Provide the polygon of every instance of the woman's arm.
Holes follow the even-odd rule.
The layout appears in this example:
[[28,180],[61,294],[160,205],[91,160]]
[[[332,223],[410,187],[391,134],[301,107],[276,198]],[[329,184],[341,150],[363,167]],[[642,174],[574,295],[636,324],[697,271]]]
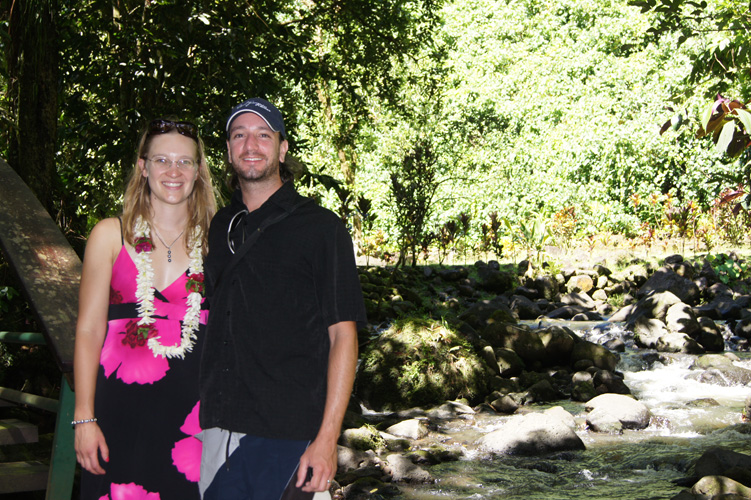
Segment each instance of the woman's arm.
[[[96,417],[94,410],[95,389],[102,345],[106,334],[110,284],[112,268],[120,246],[120,222],[115,218],[101,221],[94,227],[88,240],[85,252],[79,295],[79,306],[74,355],[75,407],[74,420],[86,420]],[[94,474],[101,474],[105,472],[99,462],[98,456],[100,452],[105,462],[109,460],[109,452],[103,435],[96,421],[76,425],[75,434],[75,446],[77,458],[82,467]]]

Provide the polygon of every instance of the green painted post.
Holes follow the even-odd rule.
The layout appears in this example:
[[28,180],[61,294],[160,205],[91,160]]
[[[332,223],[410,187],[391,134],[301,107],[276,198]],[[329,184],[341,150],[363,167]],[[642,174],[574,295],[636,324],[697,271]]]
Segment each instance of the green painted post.
[[70,500],[72,492],[76,463],[74,447],[74,431],[71,425],[74,412],[74,394],[66,377],[62,376],[61,390],[54,437],[46,495],[46,500]]

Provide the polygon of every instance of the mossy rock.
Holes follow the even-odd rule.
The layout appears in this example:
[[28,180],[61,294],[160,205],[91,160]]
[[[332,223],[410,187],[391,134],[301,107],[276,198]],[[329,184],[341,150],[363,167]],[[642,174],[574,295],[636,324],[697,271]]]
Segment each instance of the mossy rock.
[[435,465],[443,462],[456,461],[460,459],[462,455],[460,451],[449,449],[439,444],[434,444],[425,449],[418,449],[411,452],[406,456],[414,463],[420,465]]
[[379,431],[369,425],[365,425],[359,428],[347,429],[341,433],[339,440],[339,444],[355,450],[363,451],[370,450],[377,450],[386,448],[386,443]]
[[432,320],[405,318],[397,321],[370,344],[363,354],[356,385],[357,395],[371,407],[378,410],[411,408],[417,406],[430,406],[461,398],[478,402],[487,393],[493,373],[464,337],[446,325]]

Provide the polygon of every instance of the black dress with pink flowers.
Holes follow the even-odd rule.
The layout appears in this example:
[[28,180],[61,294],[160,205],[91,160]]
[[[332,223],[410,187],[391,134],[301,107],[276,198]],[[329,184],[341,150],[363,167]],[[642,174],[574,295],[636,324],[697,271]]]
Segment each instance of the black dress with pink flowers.
[[[183,358],[155,356],[138,330],[136,283],[137,269],[127,250],[123,246],[113,266],[107,332],[102,349],[95,398],[95,413],[109,448],[109,462],[100,461],[107,474],[100,476],[82,471],[81,498],[85,500],[119,499],[176,500],[198,499],[201,442],[194,436],[200,432],[198,421],[198,367],[208,310],[201,310],[200,326],[194,346]],[[183,318],[187,308],[186,299],[190,285],[186,272],[162,291],[155,291],[154,329],[150,335],[158,335],[163,346],[179,345]]]

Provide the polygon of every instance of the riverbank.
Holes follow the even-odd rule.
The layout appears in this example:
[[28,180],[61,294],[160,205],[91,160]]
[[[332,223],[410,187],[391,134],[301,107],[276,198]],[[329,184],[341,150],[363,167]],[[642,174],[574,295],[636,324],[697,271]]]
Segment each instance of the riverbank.
[[[482,419],[505,421],[541,411],[544,405],[565,407],[575,424],[571,429],[578,435],[594,435],[626,445],[623,436],[634,433],[650,436],[671,428],[668,417],[651,414],[644,429],[633,431],[616,418],[603,433],[582,408],[598,394],[632,394],[620,362],[632,349],[644,365],[638,371],[650,371],[655,364],[669,366],[674,356],[702,356],[707,352],[723,352],[730,365],[697,366],[691,376],[710,386],[731,374],[739,396],[726,410],[740,422],[746,378],[751,372],[726,355],[728,350],[744,350],[749,342],[735,330],[748,317],[748,282],[742,277],[723,282],[723,264],[746,265],[742,258],[727,253],[719,260],[687,259],[675,254],[665,259],[645,262],[612,255],[619,267],[609,269],[604,258],[592,267],[537,266],[527,261],[518,266],[483,261],[470,266],[430,266],[396,269],[362,268],[361,276],[372,326],[361,338],[364,350],[355,393],[365,409],[352,408],[343,438],[345,460],[340,466],[338,494],[346,498],[436,498],[435,484],[446,484],[445,471],[465,464],[507,464],[513,455],[488,453],[472,439],[447,438],[441,428],[483,428]],[[438,431],[429,445],[417,438],[393,437],[387,430],[396,423],[412,420],[419,436],[421,418],[429,436]],[[408,340],[400,339],[393,325],[422,324],[423,336],[410,329]],[[628,328],[614,334],[607,319],[620,313]],[[427,496],[400,496],[411,490],[434,492]],[[674,466],[676,476],[687,473],[690,463]],[[373,353],[378,353],[385,370],[374,369]],[[586,333],[576,332],[561,322],[587,327]],[[588,442],[586,451],[555,451],[580,454],[586,460],[592,446]],[[434,405],[413,403],[446,395]],[[376,398],[374,387],[392,378]],[[465,498],[495,498],[476,492]],[[426,318],[440,318],[439,323],[425,325]],[[422,487],[408,486],[415,482],[433,485]],[[485,378],[478,367],[486,365]],[[439,417],[450,423],[434,423]],[[673,494],[682,489],[673,484]],[[445,402],[463,397],[462,402]]]

